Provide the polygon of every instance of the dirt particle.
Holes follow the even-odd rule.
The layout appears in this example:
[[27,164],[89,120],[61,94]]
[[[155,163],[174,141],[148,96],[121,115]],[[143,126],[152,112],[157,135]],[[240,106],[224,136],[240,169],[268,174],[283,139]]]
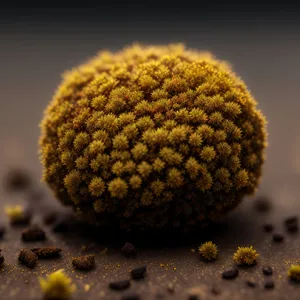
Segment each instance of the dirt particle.
[[95,266],[95,256],[94,254],[90,254],[90,255],[81,256],[77,257],[74,257],[72,260],[72,265],[76,268],[80,270],[90,270],[94,268]]
[[299,228],[298,223],[298,217],[296,216],[293,216],[289,217],[284,220],[284,224],[286,228],[287,231],[292,232],[297,232]]
[[256,282],[252,279],[248,279],[247,281],[246,279],[246,284],[248,287],[255,288],[257,286]]
[[6,231],[6,229],[4,225],[0,224],[0,239],[2,239]]
[[46,239],[46,235],[44,230],[37,225],[32,225],[32,226],[26,229],[22,232],[22,240],[26,242],[38,241],[42,241]]
[[147,268],[146,266],[143,266],[136,268],[132,270],[131,271],[131,275],[132,279],[137,280],[143,279],[144,278],[146,274]]
[[232,267],[226,270],[222,273],[222,277],[223,279],[230,280],[234,279],[238,276],[239,272],[238,268],[234,267]]
[[273,273],[273,271],[271,267],[264,267],[262,270],[264,275],[269,276],[271,276]]
[[282,242],[284,240],[284,236],[280,233],[274,233],[273,236],[273,241],[276,242]]
[[60,253],[62,250],[61,248],[53,247],[42,247],[38,248],[32,248],[31,251],[35,253],[38,257],[39,258],[44,259],[42,258],[47,258],[58,257]]
[[265,213],[270,211],[272,206],[270,200],[266,197],[259,197],[254,203],[254,207],[256,211],[260,212]]
[[21,249],[20,253],[19,254],[19,258],[18,256],[19,261],[25,265],[29,268],[33,268],[37,265],[38,257],[35,253],[28,249]]
[[121,249],[122,254],[126,256],[127,257],[135,257],[137,255],[137,251],[134,245],[128,242],[127,241]]
[[3,255],[1,254],[2,250],[0,248],[0,267],[3,265],[4,261],[5,260]]
[[12,169],[6,174],[5,181],[5,186],[6,190],[10,191],[19,191],[27,189],[31,184],[31,179],[27,171],[20,169]]
[[175,291],[175,287],[173,283],[171,282],[167,284],[167,291],[170,293],[174,293]]
[[130,287],[130,280],[124,280],[120,281],[117,281],[109,283],[109,288],[113,290],[117,290],[119,291],[124,290]]

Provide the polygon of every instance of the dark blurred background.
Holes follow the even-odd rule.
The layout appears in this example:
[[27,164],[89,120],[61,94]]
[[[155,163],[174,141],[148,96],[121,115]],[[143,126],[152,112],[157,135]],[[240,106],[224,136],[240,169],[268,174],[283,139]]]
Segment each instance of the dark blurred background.
[[266,191],[277,199],[284,197],[284,206],[292,208],[297,202],[296,192],[300,169],[299,102],[298,97],[300,61],[300,22],[298,5],[285,2],[268,4],[251,2],[235,2],[185,1],[180,2],[139,1],[110,1],[98,4],[94,6],[83,3],[78,7],[75,1],[72,6],[63,5],[51,6],[43,2],[40,6],[25,4],[16,6],[15,2],[2,4],[0,12],[0,135],[1,143],[0,152],[1,174],[14,164],[24,166],[39,177],[41,170],[37,153],[37,145],[39,133],[38,125],[42,117],[43,111],[60,82],[60,75],[63,71],[83,62],[103,49],[117,50],[134,42],[159,44],[173,42],[184,42],[188,47],[212,51],[218,58],[230,61],[238,74],[245,80],[268,120],[269,138],[268,158],[264,170],[264,176],[261,191]]

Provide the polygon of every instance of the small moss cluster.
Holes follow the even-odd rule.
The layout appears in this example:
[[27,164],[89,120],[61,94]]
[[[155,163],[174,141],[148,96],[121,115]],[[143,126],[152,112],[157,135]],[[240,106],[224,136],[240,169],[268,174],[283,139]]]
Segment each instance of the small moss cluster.
[[23,220],[25,214],[23,206],[19,205],[14,205],[16,206],[6,206],[4,209],[6,214],[10,220],[11,223],[18,223],[18,222]]
[[44,168],[43,177],[62,203],[72,206],[78,215],[86,220],[104,224],[116,224],[123,228],[181,227],[185,228],[216,219],[239,204],[244,195],[253,193],[259,182],[266,144],[265,118],[256,106],[256,102],[241,79],[236,76],[227,63],[217,60],[210,54],[187,49],[182,45],[150,46],[134,45],[116,53],[104,51],[86,63],[66,73],[61,84],[45,112],[41,125],[40,149],[41,159]]
[[234,253],[233,258],[237,265],[254,265],[256,262],[256,260],[259,255],[255,249],[251,246],[249,247],[238,247],[237,251]]
[[199,252],[200,256],[204,258],[204,259],[209,261],[214,260],[217,258],[218,253],[218,249],[216,245],[210,241],[203,243],[199,248]]
[[300,265],[291,265],[288,271],[288,277],[293,280],[299,282],[300,282]]
[[44,299],[51,300],[67,300],[71,298],[71,296],[75,290],[76,289],[70,278],[65,274],[63,269],[54,272],[48,275],[46,279],[43,278],[39,278],[39,282],[42,290],[44,294]]

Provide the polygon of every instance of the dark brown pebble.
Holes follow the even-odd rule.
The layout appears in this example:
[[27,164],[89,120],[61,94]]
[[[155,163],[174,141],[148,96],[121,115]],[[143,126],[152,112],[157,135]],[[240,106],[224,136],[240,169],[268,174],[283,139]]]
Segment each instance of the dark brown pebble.
[[25,265],[29,268],[33,268],[37,265],[38,257],[35,253],[28,249],[21,249],[20,253],[19,254],[19,261]]
[[140,300],[141,298],[137,293],[133,292],[127,292],[129,293],[125,293],[122,297],[121,299],[124,300]]
[[229,280],[234,279],[238,276],[239,272],[239,271],[236,267],[232,267],[226,270],[222,273],[222,278],[225,279]]
[[273,224],[267,223],[263,225],[263,228],[265,232],[272,232],[274,230],[274,226],[272,225]]
[[271,203],[268,198],[264,197],[260,197],[262,198],[259,198],[255,201],[254,206],[255,209],[260,212],[267,212],[271,210]]
[[122,254],[128,257],[134,257],[138,254],[137,253],[136,249],[134,245],[128,242],[127,241],[121,249]]
[[61,220],[57,220],[54,224],[52,228],[52,230],[56,233],[63,233],[68,231],[68,224],[66,220],[62,219]]
[[266,289],[273,289],[275,285],[273,280],[269,280],[265,282],[264,287]]
[[76,268],[80,270],[90,270],[94,268],[95,266],[95,256],[94,254],[90,254],[90,255],[81,256],[73,258],[72,261],[72,265]]
[[282,234],[278,233],[274,233],[273,237],[273,241],[276,242],[282,242],[284,240],[284,236]]
[[31,181],[30,176],[29,176],[27,171],[19,169],[11,169],[6,176],[5,182],[5,186],[7,190],[12,191],[18,191],[26,189],[31,185]]
[[297,232],[299,228],[298,223],[298,217],[296,216],[293,216],[286,218],[284,221],[285,226],[287,230],[287,231],[292,232]]
[[0,224],[0,239],[2,239],[5,233],[6,229],[4,225]]
[[26,242],[38,241],[42,241],[46,239],[46,235],[44,230],[37,225],[34,225],[26,229],[22,232],[22,240]]
[[284,219],[284,223],[286,224],[297,223],[298,221],[298,217],[296,216],[291,216],[289,217]]
[[48,226],[54,224],[57,219],[57,213],[55,212],[50,212],[44,216],[43,219],[43,223]]
[[4,262],[4,257],[1,253],[2,251],[0,248],[0,265],[1,267]]
[[61,248],[53,247],[42,247],[38,248],[32,248],[31,251],[35,253],[38,257],[39,258],[47,258],[58,257],[60,253],[62,250]]
[[199,295],[189,295],[188,300],[198,300],[201,299],[197,296]]
[[262,271],[263,271],[263,274],[267,276],[271,276],[273,273],[273,271],[271,267],[264,267]]
[[130,287],[130,280],[121,280],[123,281],[118,281],[109,283],[109,288],[113,290],[117,290],[119,291],[124,290]]
[[256,287],[256,282],[251,279],[247,280],[246,279],[246,284],[247,286],[252,288]]
[[142,279],[144,278],[146,274],[147,268],[146,266],[141,266],[143,267],[134,268],[136,269],[131,270],[131,275],[132,279],[137,280]]

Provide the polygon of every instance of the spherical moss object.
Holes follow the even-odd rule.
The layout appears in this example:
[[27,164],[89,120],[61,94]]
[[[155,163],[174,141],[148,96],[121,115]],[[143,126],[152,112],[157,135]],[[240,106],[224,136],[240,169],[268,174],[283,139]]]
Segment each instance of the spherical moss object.
[[45,112],[41,125],[40,150],[42,164],[44,168],[43,177],[60,201],[73,207],[77,215],[91,222],[118,226],[129,229],[137,228],[172,227],[188,228],[216,219],[239,204],[243,196],[254,192],[259,183],[266,144],[265,118],[256,106],[256,102],[241,79],[233,72],[228,64],[218,60],[208,53],[185,49],[183,45],[147,46],[134,45],[117,53],[101,52],[95,58],[65,74],[62,82]]

